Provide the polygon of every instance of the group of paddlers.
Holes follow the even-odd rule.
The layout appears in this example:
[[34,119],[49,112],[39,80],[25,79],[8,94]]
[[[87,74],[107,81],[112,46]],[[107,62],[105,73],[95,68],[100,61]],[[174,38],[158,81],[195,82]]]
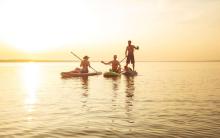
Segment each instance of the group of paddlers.
[[[127,46],[125,51],[126,65],[125,65],[123,70],[124,72],[133,71],[135,70],[135,66],[134,51],[136,48],[138,51],[139,47],[137,46],[135,46],[131,44],[131,40],[128,41],[128,46]],[[89,57],[84,55],[83,60],[81,60],[80,67],[82,68],[77,68],[71,72],[78,73],[87,73],[89,72],[88,67],[92,67],[90,66]],[[111,71],[118,73],[121,73],[122,71],[120,63],[117,59],[117,55],[115,55],[114,54],[113,59],[114,60],[107,62],[102,61],[100,62],[106,65],[111,65],[112,67]],[[131,62],[133,69],[133,70],[128,66]]]

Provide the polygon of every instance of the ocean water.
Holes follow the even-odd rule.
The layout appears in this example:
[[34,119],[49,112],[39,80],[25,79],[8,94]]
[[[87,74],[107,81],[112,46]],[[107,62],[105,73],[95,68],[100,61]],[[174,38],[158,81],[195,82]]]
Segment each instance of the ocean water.
[[[102,75],[83,78],[62,79],[59,72],[71,70],[80,63],[68,63],[0,63],[0,137],[19,137],[23,138],[28,137],[67,137],[100,138],[98,137],[113,138],[121,137],[128,138],[156,138],[160,137],[179,138],[205,138],[210,137],[216,138],[220,137],[220,62],[137,62],[136,69],[139,74],[135,77],[104,78]],[[95,62],[91,64],[95,69],[104,72],[111,67]]]

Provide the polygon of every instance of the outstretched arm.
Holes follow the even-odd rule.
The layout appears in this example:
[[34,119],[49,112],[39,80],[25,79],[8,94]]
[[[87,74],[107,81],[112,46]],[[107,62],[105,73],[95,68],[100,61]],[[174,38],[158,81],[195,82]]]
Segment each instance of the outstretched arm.
[[112,63],[112,61],[106,62],[102,61],[100,62],[106,65],[108,65]]

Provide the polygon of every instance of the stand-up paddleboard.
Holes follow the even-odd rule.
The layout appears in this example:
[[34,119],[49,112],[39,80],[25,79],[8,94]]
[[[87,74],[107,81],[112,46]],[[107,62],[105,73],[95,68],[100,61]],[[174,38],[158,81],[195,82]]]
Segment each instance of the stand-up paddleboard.
[[137,76],[139,74],[135,71],[128,71],[126,72],[122,72],[123,75],[128,76]]
[[77,77],[81,77],[90,76],[101,75],[102,73],[103,72],[99,72],[87,73],[81,73],[67,72],[61,72],[61,77],[64,78]]
[[118,73],[112,71],[108,71],[110,72],[106,72],[102,75],[105,77],[117,77],[122,76],[120,75],[122,74]]

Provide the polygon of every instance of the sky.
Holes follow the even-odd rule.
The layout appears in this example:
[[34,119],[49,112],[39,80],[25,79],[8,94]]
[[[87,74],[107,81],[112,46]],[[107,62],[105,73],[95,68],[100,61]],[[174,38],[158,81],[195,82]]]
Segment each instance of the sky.
[[118,55],[119,59],[123,59],[128,40],[131,40],[133,44],[141,48],[135,52],[136,60],[143,61],[155,60],[160,61],[173,60],[177,61],[188,60],[220,60],[220,0],[18,0],[0,0],[0,59],[31,59],[68,60],[75,59],[70,53],[71,50],[80,56],[89,55],[92,60],[110,60],[114,54]]

